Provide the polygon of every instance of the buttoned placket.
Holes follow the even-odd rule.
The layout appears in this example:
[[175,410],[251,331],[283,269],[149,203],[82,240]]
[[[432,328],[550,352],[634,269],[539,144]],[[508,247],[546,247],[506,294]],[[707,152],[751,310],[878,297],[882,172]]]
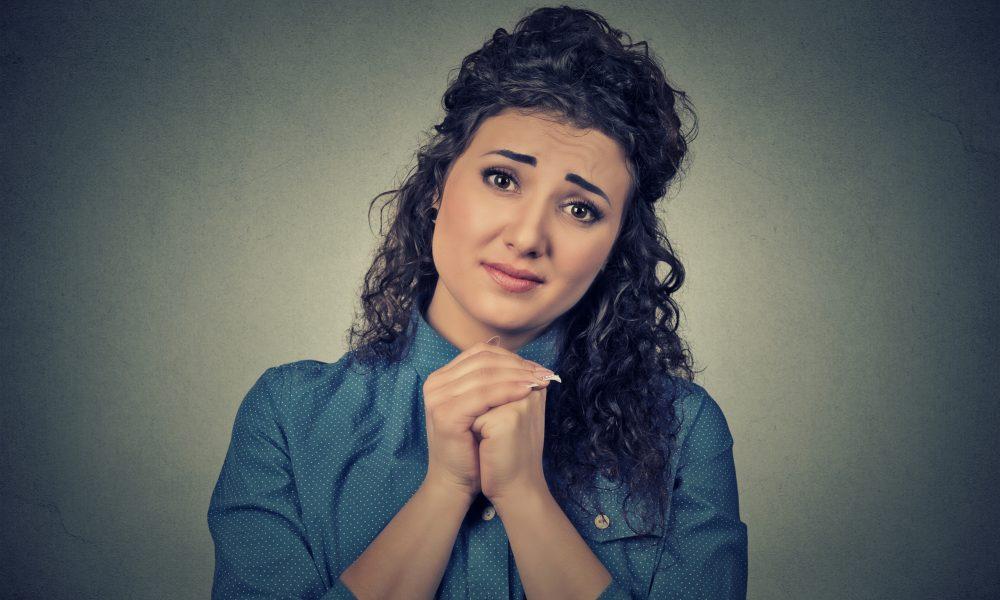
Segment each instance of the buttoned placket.
[[[466,533],[467,539],[469,574],[469,598],[473,600],[505,600],[510,598],[510,549],[508,537],[494,506],[481,494],[470,508],[470,515],[466,522],[468,526]],[[498,586],[495,579],[484,577],[489,565],[507,565],[506,573],[499,578],[502,583]]]

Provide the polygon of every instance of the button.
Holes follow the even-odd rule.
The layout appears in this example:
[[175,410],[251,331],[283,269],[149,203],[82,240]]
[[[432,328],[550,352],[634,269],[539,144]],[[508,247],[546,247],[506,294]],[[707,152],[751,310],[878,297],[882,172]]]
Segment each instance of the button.
[[488,505],[482,512],[482,516],[483,520],[489,521],[489,520],[493,519],[496,513],[495,509],[492,505]]
[[594,520],[595,525],[600,529],[606,529],[610,523],[610,519],[604,514],[598,514]]

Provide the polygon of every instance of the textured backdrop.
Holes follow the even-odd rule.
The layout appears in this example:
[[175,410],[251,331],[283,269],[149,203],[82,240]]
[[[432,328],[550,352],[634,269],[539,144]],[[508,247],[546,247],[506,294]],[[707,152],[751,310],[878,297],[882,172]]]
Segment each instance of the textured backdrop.
[[[0,585],[14,597],[207,598],[215,559],[205,516],[241,398],[266,367],[305,358],[336,361],[346,349],[344,338],[376,237],[367,220],[368,201],[402,181],[420,141],[441,115],[440,98],[452,70],[498,26],[509,28],[532,5],[393,2],[263,3],[99,2],[88,7],[4,2],[0,40],[0,193],[2,197],[2,548]],[[743,519],[750,529],[750,598],[1000,598],[1000,515],[997,507],[1000,248],[1000,46],[997,2],[823,2],[600,2],[585,4],[653,48],[672,82],[692,96],[701,121],[689,175],[662,206],[667,226],[689,276],[680,296],[686,332],[705,385],[724,410],[733,431]]]

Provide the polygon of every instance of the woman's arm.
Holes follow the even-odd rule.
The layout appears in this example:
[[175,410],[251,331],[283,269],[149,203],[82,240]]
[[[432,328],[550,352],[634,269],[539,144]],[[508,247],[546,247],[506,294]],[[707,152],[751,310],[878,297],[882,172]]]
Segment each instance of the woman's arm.
[[[714,399],[704,391],[700,391],[702,398],[683,451],[677,475],[677,486],[673,492],[672,526],[653,579],[649,598],[706,598],[733,600],[746,598],[748,567],[748,546],[747,527],[740,517],[733,449],[733,439],[724,414]],[[600,599],[618,597],[610,593]]]
[[433,598],[438,587],[451,554],[459,528],[472,502],[472,498],[443,484],[425,480],[418,490],[351,566],[340,575],[341,582],[362,600],[370,598]]
[[591,549],[548,490],[525,491],[509,502],[495,502],[494,505],[505,527],[523,586],[526,598],[596,598],[611,584],[612,576]]
[[291,597],[327,600],[352,599],[351,592],[337,582],[330,588],[320,567],[316,562],[302,519],[302,513],[284,434],[275,410],[273,390],[280,371],[271,367],[261,375],[246,395],[236,414],[230,445],[211,498],[207,517],[209,529],[215,545],[215,566],[211,598],[228,600],[268,597]]
[[237,410],[230,446],[209,504],[208,525],[215,544],[216,561],[212,591],[212,598],[290,597],[326,600],[365,598],[433,598],[449,559],[460,525],[472,501],[468,493],[460,493],[435,480],[427,479],[360,557],[328,587],[313,555],[301,517],[301,509],[283,429],[273,403],[278,371],[271,367],[257,380]]

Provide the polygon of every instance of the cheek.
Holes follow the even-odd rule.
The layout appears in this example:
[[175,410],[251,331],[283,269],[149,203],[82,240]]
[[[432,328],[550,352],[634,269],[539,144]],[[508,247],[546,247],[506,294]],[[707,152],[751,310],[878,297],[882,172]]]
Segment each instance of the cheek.
[[559,270],[570,280],[590,281],[600,269],[610,249],[610,244],[577,243],[565,245],[560,255],[560,261]]
[[472,244],[489,230],[491,225],[495,224],[495,214],[491,212],[489,204],[476,196],[478,192],[471,184],[459,185],[451,186],[447,191],[442,202],[443,207],[438,218],[438,224],[444,223],[443,236],[447,239],[443,245],[456,248]]
[[449,221],[454,225],[458,227],[460,233],[464,227],[475,227],[482,219],[482,212],[481,203],[476,202],[474,198],[467,195],[455,200],[450,208]]

